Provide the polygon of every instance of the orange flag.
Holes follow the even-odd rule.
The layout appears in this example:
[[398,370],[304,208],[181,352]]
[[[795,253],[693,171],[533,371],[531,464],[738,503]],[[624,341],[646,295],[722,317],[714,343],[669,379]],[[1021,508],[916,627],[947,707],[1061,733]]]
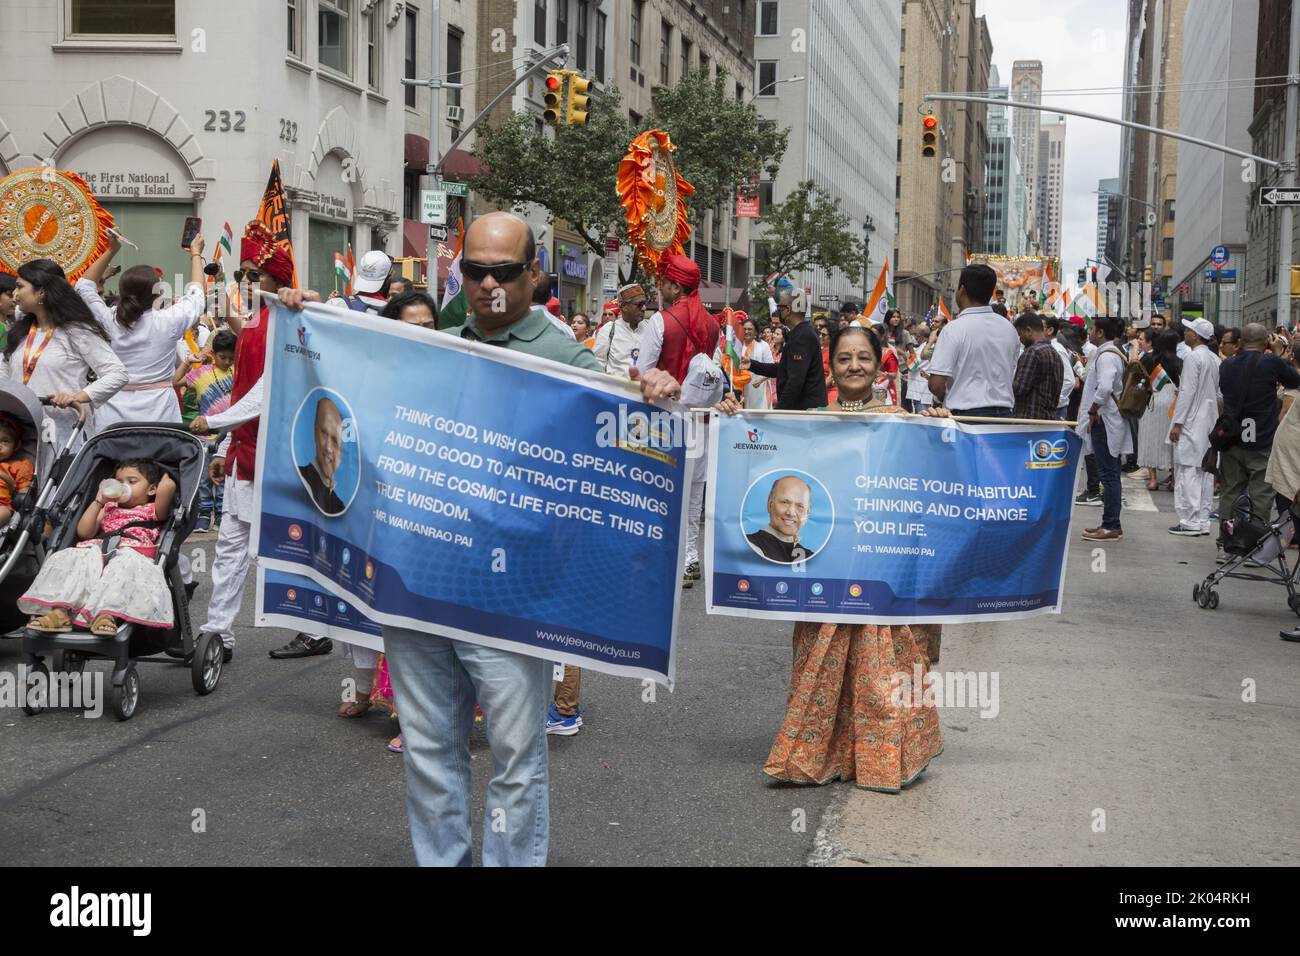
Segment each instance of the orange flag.
[[278,159],[273,161],[272,169],[256,218],[265,224],[278,245],[284,250],[294,264],[293,287],[297,288],[299,283],[291,241],[291,226],[290,213],[283,185]]

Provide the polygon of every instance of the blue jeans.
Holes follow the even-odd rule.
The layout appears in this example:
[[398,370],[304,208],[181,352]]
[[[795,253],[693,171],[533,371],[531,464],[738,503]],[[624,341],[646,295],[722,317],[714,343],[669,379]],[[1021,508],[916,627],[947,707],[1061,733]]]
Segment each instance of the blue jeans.
[[485,866],[545,866],[549,833],[548,758],[545,718],[553,693],[552,665],[544,660],[407,629],[384,627],[383,637],[403,735],[408,814],[412,843],[419,866],[469,866],[471,862],[471,798],[470,739],[476,701],[482,705],[493,768],[484,815],[483,862]]
[[1119,458],[1109,452],[1105,424],[1100,419],[1091,429],[1090,434],[1093,452],[1103,499],[1102,529],[1107,530],[1117,530],[1121,528],[1120,515],[1122,498],[1120,464]]
[[202,476],[198,491],[198,498],[197,513],[200,517],[211,513],[212,522],[214,526],[219,524],[223,504],[224,484],[213,486],[208,468],[215,453],[215,442],[209,442]]

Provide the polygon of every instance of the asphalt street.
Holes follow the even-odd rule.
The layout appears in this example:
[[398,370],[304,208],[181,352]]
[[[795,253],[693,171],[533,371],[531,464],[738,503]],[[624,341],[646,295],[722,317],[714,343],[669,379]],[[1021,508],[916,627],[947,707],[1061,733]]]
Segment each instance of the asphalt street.
[[[1021,622],[947,627],[938,671],[999,673],[997,716],[981,717],[977,708],[943,708],[944,751],[918,783],[900,795],[876,794],[840,784],[819,788],[768,788],[758,773],[782,716],[790,662],[790,625],[704,615],[702,586],[686,592],[675,690],[646,701],[640,683],[586,672],[582,685],[585,727],[575,738],[551,738],[552,865],[1043,864],[1296,864],[1300,809],[1289,757],[1300,729],[1300,646],[1278,641],[1277,628],[1296,623],[1279,586],[1226,581],[1218,611],[1201,610],[1191,602],[1191,587],[1213,563],[1213,539],[1170,537],[1171,495],[1148,494],[1126,481],[1133,509],[1124,515],[1125,538],[1098,551],[1077,533],[1100,518],[1097,509],[1076,509],[1065,613]],[[239,625],[236,657],[209,698],[195,696],[185,667],[145,666],[140,711],[127,723],[60,710],[30,717],[13,708],[0,709],[0,862],[10,865],[410,865],[401,759],[384,749],[393,727],[377,710],[356,721],[335,716],[343,683],[353,670],[341,652],[302,661],[273,661],[265,653],[290,635],[251,628],[251,593]],[[485,737],[476,731],[473,747],[477,803],[481,807],[491,763]],[[621,582],[614,576],[591,580],[592,600],[616,599]],[[18,641],[0,641],[0,669],[13,671],[19,660]],[[194,619],[207,603],[207,574],[201,574]],[[190,542],[210,557],[211,535]],[[1243,681],[1253,681],[1255,700],[1243,701]]]

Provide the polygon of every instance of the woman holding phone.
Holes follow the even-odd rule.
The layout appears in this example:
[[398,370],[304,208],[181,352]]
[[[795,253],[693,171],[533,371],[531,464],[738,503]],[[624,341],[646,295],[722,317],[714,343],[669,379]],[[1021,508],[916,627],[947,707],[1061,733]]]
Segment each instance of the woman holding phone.
[[178,344],[198,323],[206,308],[202,235],[195,235],[189,246],[191,265],[190,283],[173,305],[161,300],[158,271],[151,265],[138,265],[125,269],[119,282],[120,303],[113,307],[106,305],[97,288],[97,281],[121,247],[115,236],[110,237],[109,249],[92,264],[74,287],[104,331],[129,375],[129,383],[96,411],[95,424],[98,429],[119,421],[182,422],[181,411],[172,383],[177,364]]

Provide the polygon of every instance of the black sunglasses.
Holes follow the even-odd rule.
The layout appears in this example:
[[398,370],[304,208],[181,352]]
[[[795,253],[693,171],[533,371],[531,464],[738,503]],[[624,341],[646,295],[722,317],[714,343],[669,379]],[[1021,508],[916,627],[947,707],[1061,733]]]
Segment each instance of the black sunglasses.
[[490,265],[463,259],[461,267],[463,276],[472,281],[481,282],[490,274],[499,286],[511,282],[518,278],[530,264],[529,262],[507,262]]
[[256,282],[260,282],[263,274],[257,270],[244,270],[240,269],[233,273],[236,282],[243,282],[247,279],[250,283]]

